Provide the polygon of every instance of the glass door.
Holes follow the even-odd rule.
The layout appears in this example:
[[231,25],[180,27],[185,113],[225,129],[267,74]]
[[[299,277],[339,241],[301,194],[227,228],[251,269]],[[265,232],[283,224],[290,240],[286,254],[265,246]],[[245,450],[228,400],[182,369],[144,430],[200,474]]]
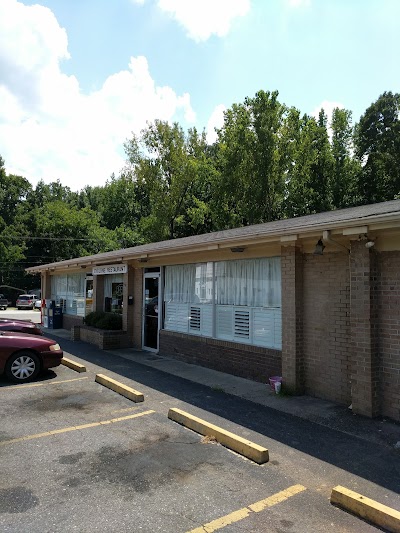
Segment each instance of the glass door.
[[143,310],[143,348],[149,350],[158,351],[159,328],[160,320],[160,313],[161,305],[159,305],[159,289],[160,273],[153,272],[155,273],[146,273],[144,276],[144,292],[143,299],[144,303]]

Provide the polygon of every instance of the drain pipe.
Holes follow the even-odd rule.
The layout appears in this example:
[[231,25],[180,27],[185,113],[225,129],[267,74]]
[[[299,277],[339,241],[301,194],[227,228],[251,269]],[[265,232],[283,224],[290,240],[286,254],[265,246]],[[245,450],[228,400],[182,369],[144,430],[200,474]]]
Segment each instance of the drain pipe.
[[323,241],[334,245],[345,250],[349,253],[350,253],[350,249],[344,245],[334,240],[330,237],[330,232],[329,230],[325,230],[324,232],[323,230]]

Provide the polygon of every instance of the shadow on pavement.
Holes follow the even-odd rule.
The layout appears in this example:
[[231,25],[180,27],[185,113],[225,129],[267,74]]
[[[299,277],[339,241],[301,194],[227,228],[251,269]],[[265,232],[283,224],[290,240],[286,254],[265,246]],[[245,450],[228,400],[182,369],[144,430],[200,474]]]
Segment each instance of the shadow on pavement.
[[321,425],[214,389],[136,362],[130,361],[82,342],[74,342],[63,339],[62,346],[65,351],[86,361],[98,365],[115,373],[199,408],[224,418],[258,433],[368,480],[397,493],[400,489],[400,455],[398,451]]

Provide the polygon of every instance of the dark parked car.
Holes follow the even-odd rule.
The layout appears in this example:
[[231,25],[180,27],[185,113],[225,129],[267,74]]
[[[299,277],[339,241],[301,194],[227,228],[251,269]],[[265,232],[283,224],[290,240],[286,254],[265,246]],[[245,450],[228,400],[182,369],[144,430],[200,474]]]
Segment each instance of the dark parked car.
[[61,362],[63,356],[63,352],[60,347],[55,341],[42,336],[6,331],[0,331],[0,374],[4,373],[8,379],[16,383],[23,383],[34,379],[40,371],[58,366]]
[[24,320],[4,319],[0,318],[0,331],[10,331],[26,333],[37,335],[43,335],[42,330],[35,323],[30,320]]
[[6,310],[8,306],[8,301],[3,294],[0,294],[0,310]]

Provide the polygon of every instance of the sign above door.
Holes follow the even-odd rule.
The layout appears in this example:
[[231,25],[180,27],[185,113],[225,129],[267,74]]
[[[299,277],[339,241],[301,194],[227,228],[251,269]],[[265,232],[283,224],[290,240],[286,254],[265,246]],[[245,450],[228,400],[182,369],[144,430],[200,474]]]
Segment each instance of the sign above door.
[[118,264],[114,265],[109,265],[99,266],[93,267],[92,271],[93,275],[102,275],[113,274],[126,273],[128,270],[128,265],[126,264]]

